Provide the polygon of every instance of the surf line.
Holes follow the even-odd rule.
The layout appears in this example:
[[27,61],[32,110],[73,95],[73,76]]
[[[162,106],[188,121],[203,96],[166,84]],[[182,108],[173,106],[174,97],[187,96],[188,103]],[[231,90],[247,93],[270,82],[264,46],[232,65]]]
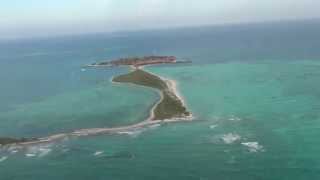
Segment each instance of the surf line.
[[[3,145],[13,145],[28,146],[37,145],[41,144],[54,142],[68,138],[73,137],[90,136],[104,134],[122,134],[126,131],[130,131],[154,125],[163,123],[184,122],[192,121],[194,118],[192,114],[186,110],[186,105],[185,101],[178,91],[177,88],[177,83],[173,80],[165,79],[152,73],[150,73],[140,68],[136,68],[131,72],[127,74],[118,76],[112,79],[112,83],[128,83],[141,86],[150,87],[157,90],[161,98],[159,100],[151,109],[150,112],[149,117],[145,120],[136,124],[125,126],[109,128],[95,128],[81,129],[68,133],[63,133],[52,135],[46,137],[38,138],[27,141],[17,142],[9,143]],[[174,109],[179,109],[175,112],[169,109],[167,109],[175,105],[182,106]],[[170,110],[170,113],[166,112]]]

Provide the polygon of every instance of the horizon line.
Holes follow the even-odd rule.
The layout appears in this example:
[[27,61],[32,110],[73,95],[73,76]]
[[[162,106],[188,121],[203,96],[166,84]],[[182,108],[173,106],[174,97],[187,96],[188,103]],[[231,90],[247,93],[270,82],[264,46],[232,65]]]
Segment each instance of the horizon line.
[[31,36],[33,35],[27,36],[19,36],[1,37],[0,35],[0,42],[3,41],[8,41],[31,40],[42,40],[56,38],[73,37],[82,36],[107,35],[107,34],[116,36],[120,34],[126,34],[144,32],[175,30],[189,29],[198,28],[213,27],[211,28],[217,27],[244,26],[269,24],[269,25],[273,24],[286,23],[292,24],[293,23],[299,23],[320,21],[320,18],[302,18],[300,19],[284,19],[264,21],[241,22],[230,22],[226,23],[208,24],[183,25],[172,26],[162,27],[154,27],[146,28],[132,29],[128,28],[127,30],[102,31],[82,32],[68,32],[59,34],[45,35],[47,34]]

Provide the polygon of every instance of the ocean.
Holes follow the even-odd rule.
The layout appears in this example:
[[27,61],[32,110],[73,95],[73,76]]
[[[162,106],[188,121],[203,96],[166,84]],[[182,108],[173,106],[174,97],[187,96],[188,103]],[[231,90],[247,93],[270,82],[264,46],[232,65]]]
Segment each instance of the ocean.
[[23,150],[12,148],[0,148],[0,180],[35,180],[39,179],[54,180],[58,179],[79,180],[93,179],[98,180],[157,179],[209,180],[213,179],[226,180],[272,180],[285,179],[296,180],[320,178],[320,130],[320,41],[319,37],[320,21],[307,21],[215,26],[84,35],[49,38],[0,41],[0,137],[39,137],[86,128],[107,127],[115,127],[132,124],[142,121],[148,117],[150,109],[160,98],[157,92],[148,88],[111,83],[110,79],[114,76],[126,73],[128,68],[85,68],[81,66],[95,62],[122,57],[152,55],[173,55],[185,60],[192,60],[192,64],[149,66],[144,69],[163,77],[177,81],[179,91],[186,101],[188,108],[195,116],[194,121],[166,124],[159,124],[115,135],[104,135],[70,138],[54,143],[33,146]]

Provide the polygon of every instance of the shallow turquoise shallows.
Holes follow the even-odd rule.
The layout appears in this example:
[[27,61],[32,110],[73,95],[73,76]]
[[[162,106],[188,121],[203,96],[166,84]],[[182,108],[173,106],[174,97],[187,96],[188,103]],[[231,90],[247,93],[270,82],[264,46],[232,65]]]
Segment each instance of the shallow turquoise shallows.
[[137,123],[147,118],[151,107],[159,98],[157,92],[147,88],[123,84],[114,84],[109,81],[113,76],[125,73],[129,70],[125,68],[105,69],[88,69],[80,66],[100,60],[125,56],[151,54],[176,55],[181,59],[191,59],[194,63],[181,65],[148,66],[145,69],[162,77],[175,80],[178,85],[178,89],[196,119],[192,122],[161,124],[113,135],[105,135],[71,138],[58,142],[30,147],[23,150],[0,148],[0,180],[31,180],[44,179],[49,180],[66,179],[71,180],[104,179],[121,180],[133,179],[176,180],[279,180],[320,179],[320,56],[319,52],[320,40],[316,38],[320,28],[319,23],[297,24],[250,25],[237,27],[197,28],[193,29],[136,33],[130,33],[126,36],[114,36],[103,35],[17,42],[0,42],[0,78],[1,82],[0,123],[0,136],[27,137],[39,137],[83,128],[112,127]]

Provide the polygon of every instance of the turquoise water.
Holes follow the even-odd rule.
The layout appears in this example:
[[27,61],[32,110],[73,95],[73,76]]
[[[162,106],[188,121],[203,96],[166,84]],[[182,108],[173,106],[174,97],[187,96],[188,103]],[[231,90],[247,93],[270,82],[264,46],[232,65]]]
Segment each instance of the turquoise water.
[[84,128],[107,127],[113,127],[123,125],[133,124],[140,121],[142,119],[146,119],[149,115],[149,110],[155,102],[156,93],[143,88],[132,87],[130,88],[118,85],[114,86],[102,84],[93,88],[72,93],[67,93],[48,98],[40,102],[30,103],[19,106],[14,110],[0,114],[3,124],[0,128],[2,134],[17,137],[39,137],[62,132],[70,132],[73,130]]
[[[24,150],[0,149],[0,180],[43,179],[151,179],[265,179],[318,179],[320,170],[319,140],[320,116],[320,67],[318,49],[320,42],[311,38],[316,36],[319,25],[297,25],[267,26],[269,31],[265,31],[266,27],[245,27],[218,29],[203,29],[183,30],[174,36],[169,32],[155,32],[142,36],[138,34],[109,38],[85,37],[68,40],[48,40],[30,43],[14,43],[4,46],[20,54],[1,50],[1,77],[2,84],[0,108],[0,136],[35,137],[82,128],[95,127],[112,127],[138,122],[146,118],[151,105],[159,98],[156,92],[135,86],[112,84],[109,79],[114,75],[125,73],[128,69],[91,69],[81,70],[81,65],[86,64],[98,59],[118,57],[122,55],[153,53],[178,55],[195,61],[190,65],[168,66],[153,66],[146,69],[161,76],[176,80],[180,91],[195,117],[195,121],[186,123],[161,124],[117,135],[106,135],[66,139],[61,142],[32,147]],[[244,36],[234,39],[240,30]],[[169,48],[161,39],[171,42]],[[34,50],[45,52],[41,54],[34,54]],[[299,33],[299,39],[292,35]],[[192,40],[193,44],[184,43]],[[288,28],[293,26],[301,28]]]

